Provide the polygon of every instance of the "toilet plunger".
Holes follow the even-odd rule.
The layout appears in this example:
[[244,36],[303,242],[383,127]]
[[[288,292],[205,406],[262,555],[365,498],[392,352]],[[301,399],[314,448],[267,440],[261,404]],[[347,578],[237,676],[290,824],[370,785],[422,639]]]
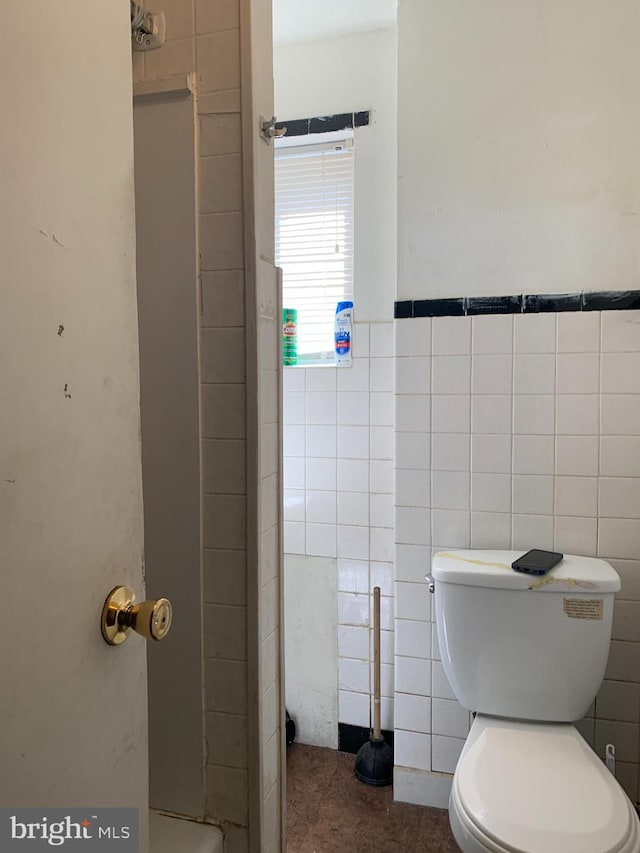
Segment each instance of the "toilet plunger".
[[373,786],[387,786],[392,784],[393,776],[393,751],[390,745],[386,743],[381,731],[380,692],[380,587],[374,587],[374,611],[374,727],[369,739],[358,751],[355,763],[355,775],[360,781]]

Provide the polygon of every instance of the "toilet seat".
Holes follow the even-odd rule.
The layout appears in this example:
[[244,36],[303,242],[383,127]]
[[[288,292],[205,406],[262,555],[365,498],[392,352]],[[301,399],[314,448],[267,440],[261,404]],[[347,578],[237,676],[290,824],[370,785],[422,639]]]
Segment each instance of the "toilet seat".
[[463,851],[497,853],[633,853],[640,850],[639,822],[634,809],[621,787],[571,724],[548,724],[505,720],[477,715],[457,766],[452,789],[450,808],[453,829],[459,843],[466,841]]

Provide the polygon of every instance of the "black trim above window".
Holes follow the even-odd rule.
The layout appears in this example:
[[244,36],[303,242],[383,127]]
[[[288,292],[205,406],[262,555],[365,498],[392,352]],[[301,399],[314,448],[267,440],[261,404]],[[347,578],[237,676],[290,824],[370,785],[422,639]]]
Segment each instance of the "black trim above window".
[[276,123],[276,129],[286,128],[286,137],[293,137],[305,135],[338,131],[366,126],[370,124],[370,110],[346,113],[298,119],[283,120]]
[[394,316],[397,319],[446,316],[462,316],[488,314],[510,314],[579,311],[640,310],[640,290],[621,291],[582,292],[571,294],[542,294],[432,299],[395,301]]
[[286,136],[294,136],[309,135],[309,119],[297,119],[285,122],[277,122],[275,126],[278,129],[282,129],[286,127]]
[[353,128],[353,113],[348,113],[311,118],[309,120],[309,134],[339,131],[344,129]]

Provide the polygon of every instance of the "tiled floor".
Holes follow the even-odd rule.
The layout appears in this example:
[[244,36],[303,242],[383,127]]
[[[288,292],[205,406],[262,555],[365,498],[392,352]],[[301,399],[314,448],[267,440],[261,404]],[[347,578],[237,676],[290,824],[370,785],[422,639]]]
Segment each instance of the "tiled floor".
[[447,853],[458,850],[450,830],[446,811],[393,802],[392,788],[374,788],[357,781],[353,773],[355,755],[295,743],[288,751],[287,766],[287,853],[406,853]]

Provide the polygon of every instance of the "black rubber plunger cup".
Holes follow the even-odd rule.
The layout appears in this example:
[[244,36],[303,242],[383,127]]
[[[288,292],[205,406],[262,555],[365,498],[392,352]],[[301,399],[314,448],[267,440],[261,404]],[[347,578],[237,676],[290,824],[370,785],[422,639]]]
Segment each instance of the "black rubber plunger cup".
[[392,784],[393,774],[393,750],[381,734],[380,703],[380,588],[375,586],[374,591],[374,727],[368,741],[359,749],[356,757],[354,773],[360,781],[373,786],[387,786]]

